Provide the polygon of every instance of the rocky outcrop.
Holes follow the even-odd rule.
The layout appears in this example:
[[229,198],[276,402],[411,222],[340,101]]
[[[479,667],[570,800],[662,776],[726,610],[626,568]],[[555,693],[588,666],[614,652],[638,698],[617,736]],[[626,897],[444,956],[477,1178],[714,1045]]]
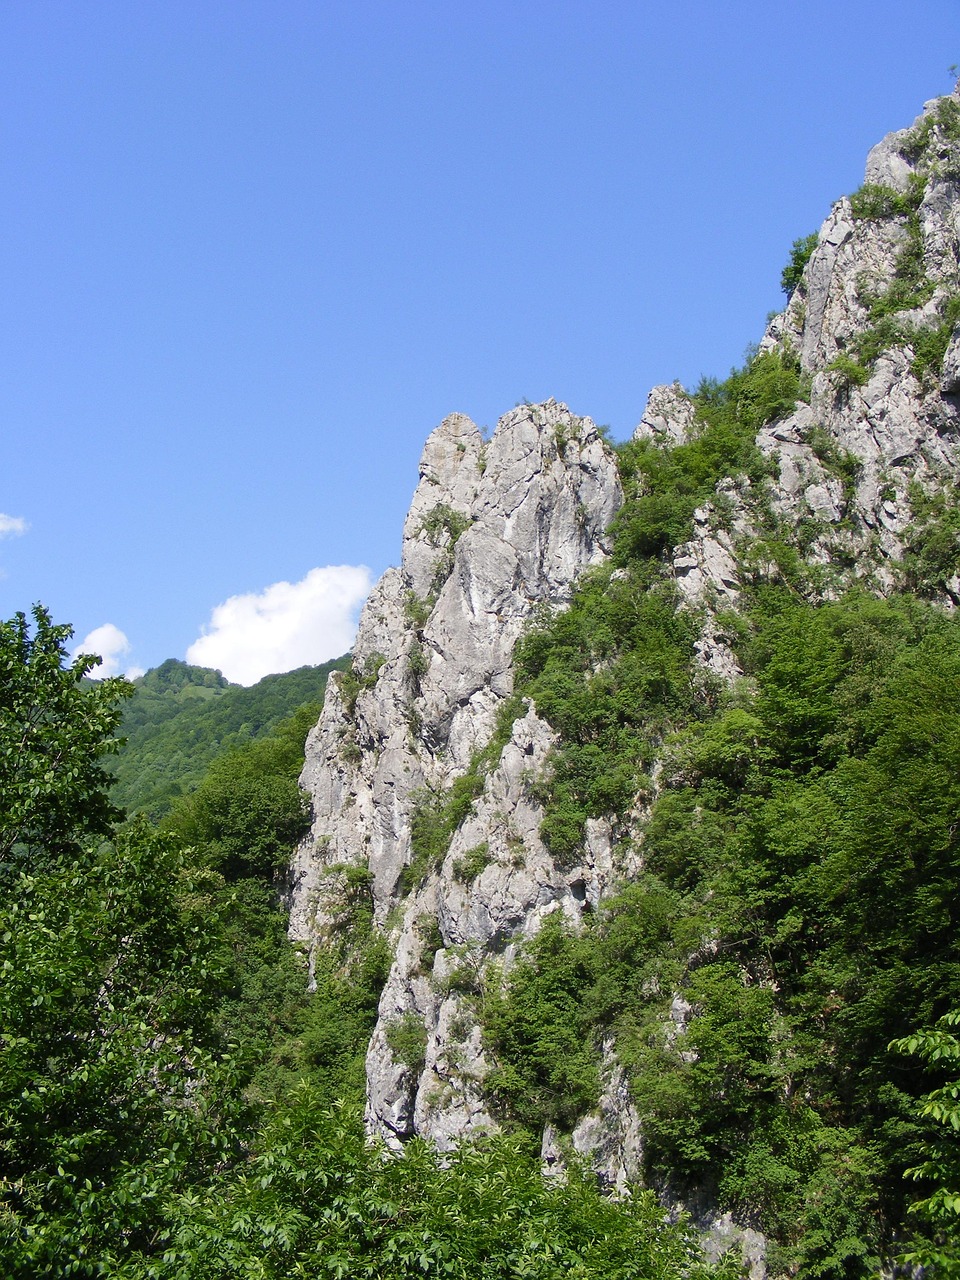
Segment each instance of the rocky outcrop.
[[[313,945],[330,921],[324,889],[334,869],[345,864],[369,868],[379,925],[402,896],[395,957],[368,1055],[369,1122],[387,1134],[427,1133],[441,1143],[490,1122],[478,1086],[485,1066],[477,1032],[463,1012],[452,975],[536,929],[542,914],[560,907],[575,917],[587,895],[599,892],[594,865],[563,878],[554,868],[539,839],[540,811],[529,795],[529,783],[544,766],[553,735],[531,710],[519,719],[472,815],[456,834],[442,866],[415,869],[422,882],[399,886],[413,859],[411,824],[416,805],[444,793],[491,737],[498,708],[512,691],[512,654],[521,630],[536,608],[563,605],[577,576],[608,554],[607,528],[623,501],[615,458],[594,424],[553,402],[518,408],[503,418],[489,441],[460,414],[446,419],[427,440],[420,466],[420,478],[404,528],[401,566],[386,573],[363,609],[351,673],[331,683],[320,722],[310,736],[302,783],[313,799],[312,835],[296,853],[291,913],[291,935]],[[411,1014],[427,1031],[424,1061],[416,1069],[394,1057],[389,1029]],[[422,939],[424,919],[439,929],[443,946],[425,966]]]
[[[949,321],[950,306],[960,294],[960,95],[929,102],[912,127],[889,135],[869,153],[863,192],[838,202],[820,232],[817,245],[785,313],[772,322],[762,346],[791,343],[812,381],[809,408],[767,433],[763,444],[781,465],[774,498],[782,511],[803,511],[831,525],[845,521],[888,583],[882,561],[898,561],[903,549],[899,534],[906,521],[907,486],[912,480],[932,485],[955,477],[958,429],[956,333],[950,341],[940,377],[922,367],[918,340]],[[855,463],[845,499],[823,466],[825,442]],[[819,452],[810,439],[812,430],[821,434]]]
[[[957,482],[960,432],[960,329],[950,334],[951,317],[960,313],[960,94],[930,102],[911,127],[889,135],[869,153],[863,190],[837,202],[820,230],[815,247],[785,311],[771,320],[758,350],[795,353],[810,391],[793,413],[760,429],[756,442],[774,471],[762,504],[780,523],[787,542],[803,536],[803,556],[839,586],[853,575],[884,591],[897,584],[912,518],[911,486],[934,492]],[[710,521],[700,521],[692,544],[677,550],[678,581],[689,580],[698,599],[708,601],[735,588],[732,578],[703,569],[717,558]],[[681,441],[698,430],[676,387],[655,388],[636,436]],[[734,485],[726,491],[734,506],[728,553],[761,535],[752,504]],[[708,641],[705,646],[712,668],[723,675],[732,671],[729,660]],[[936,340],[947,347],[940,372],[936,368]]]
[[596,1110],[583,1117],[568,1136],[562,1135],[551,1125],[545,1126],[541,1147],[541,1157],[546,1173],[562,1173],[571,1154],[590,1162],[612,1193],[621,1194],[640,1179],[642,1172],[642,1126],[639,1114],[631,1096],[625,1072],[617,1059],[613,1040],[607,1040],[602,1049],[602,1087]]
[[[463,415],[451,415],[428,438],[403,536],[401,563],[382,577],[363,611],[351,671],[330,681],[321,719],[308,740],[303,782],[313,804],[313,828],[295,858],[290,933],[312,947],[337,920],[329,889],[343,865],[370,871],[376,926],[389,935],[395,953],[367,1056],[367,1124],[394,1142],[421,1133],[443,1147],[496,1123],[483,1084],[489,1068],[473,1005],[496,964],[509,966],[518,945],[559,910],[574,927],[643,856],[638,851],[637,814],[589,822],[581,862],[560,868],[543,845],[537,786],[548,770],[554,734],[531,704],[518,708],[469,812],[432,865],[413,848],[412,821],[422,806],[439,803],[491,739],[513,686],[513,654],[518,637],[538,609],[563,607],[579,575],[609,555],[609,526],[623,500],[615,458],[594,423],[551,401],[517,408],[503,418],[489,440]],[[912,492],[955,483],[960,473],[960,334],[946,332],[960,308],[960,97],[931,103],[911,129],[892,134],[869,154],[866,192],[833,207],[786,311],[772,320],[759,347],[799,361],[805,397],[756,435],[771,476],[764,486],[731,475],[694,514],[692,536],[668,557],[680,601],[700,618],[699,659],[714,676],[733,681],[740,673],[722,621],[740,600],[745,550],[771,535],[793,543],[822,574],[826,594],[859,577],[882,591],[897,581],[911,519]],[[599,1108],[565,1136],[544,1133],[544,1164],[557,1167],[570,1149],[588,1158],[614,1189],[637,1176],[643,1133],[611,1042],[604,1047],[603,1088]],[[701,429],[691,397],[677,384],[652,390],[635,438],[668,448],[693,439]],[[752,1276],[762,1274],[762,1241],[707,1208],[701,1216],[717,1240],[736,1237],[748,1248]],[[931,334],[945,351],[940,369],[929,355]],[[419,1027],[415,1053],[396,1030]]]
[[401,565],[383,575],[363,610],[350,675],[331,684],[319,724],[310,736],[302,782],[312,799],[314,819],[311,837],[296,854],[291,916],[291,935],[307,942],[315,935],[320,886],[326,869],[339,864],[365,864],[372,873],[377,922],[382,923],[395,900],[399,877],[411,859],[410,823],[416,795],[440,792],[467,769],[472,754],[489,740],[499,704],[512,692],[512,651],[523,626],[537,607],[564,603],[578,574],[607,555],[607,528],[623,500],[615,460],[594,424],[553,401],[541,406],[522,406],[503,417],[490,441],[463,415],[449,416],[429,437],[420,462],[420,478],[404,528]]
[[656,444],[670,447],[684,442],[695,430],[695,410],[692,400],[679,383],[654,387],[649,394],[643,416],[634,433],[634,438],[638,440],[648,440]]

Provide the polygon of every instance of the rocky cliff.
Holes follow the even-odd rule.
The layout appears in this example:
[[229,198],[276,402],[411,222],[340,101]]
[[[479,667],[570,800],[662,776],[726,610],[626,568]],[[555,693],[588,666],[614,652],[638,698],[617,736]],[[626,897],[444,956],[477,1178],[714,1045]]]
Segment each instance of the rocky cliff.
[[[659,771],[629,810],[589,819],[575,859],[553,857],[540,833],[557,735],[533,704],[513,699],[515,643],[531,621],[564,607],[578,578],[611,555],[610,525],[625,499],[615,452],[592,422],[551,401],[508,412],[489,440],[463,416],[448,417],[428,439],[404,532],[400,567],[387,572],[364,607],[351,672],[329,683],[322,718],[309,738],[303,783],[313,802],[313,830],[295,860],[290,932],[310,948],[326,945],[351,868],[368,875],[376,925],[391,941],[393,960],[367,1056],[368,1126],[395,1141],[419,1133],[442,1145],[499,1122],[484,1082],[492,1064],[474,1013],[477,994],[508,971],[519,946],[559,911],[573,930],[642,864],[643,825]],[[789,547],[804,563],[808,594],[828,599],[856,580],[879,594],[905,585],[950,607],[960,601],[955,535],[944,539],[937,501],[956,484],[960,467],[960,98],[955,94],[928,104],[912,127],[886,137],[869,155],[864,188],[835,205],[809,251],[785,311],[771,321],[753,359],[771,356],[795,369],[797,396],[755,432],[766,474],[750,477],[732,467],[695,511],[689,534],[662,557],[681,607],[697,622],[696,659],[710,676],[730,683],[741,673],[727,625],[745,580],[780,573],[772,546]],[[610,1037],[602,1048],[600,1105],[578,1119],[561,1143],[549,1125],[543,1138],[547,1164],[571,1148],[586,1154],[612,1185],[638,1176],[644,1130]],[[704,426],[693,398],[677,385],[653,389],[635,437],[665,451],[696,439]],[[682,1026],[685,1002],[678,996],[670,1016]],[[757,1275],[760,1246],[750,1238]]]
[[[370,1125],[393,1135],[450,1139],[491,1120],[482,1100],[483,1057],[477,1030],[458,1016],[458,997],[441,993],[455,948],[471,948],[478,966],[562,902],[575,915],[586,891],[583,875],[561,875],[542,849],[537,806],[524,798],[524,787],[545,762],[551,731],[530,711],[518,718],[474,813],[462,824],[440,865],[415,867],[417,883],[404,883],[404,873],[415,860],[411,834],[417,813],[464,775],[494,734],[498,711],[512,692],[512,652],[524,625],[539,607],[562,605],[578,575],[607,555],[607,530],[623,499],[614,453],[592,422],[550,402],[517,408],[502,419],[489,442],[465,416],[451,415],[429,437],[420,463],[420,480],[404,527],[401,566],[385,574],[364,607],[355,651],[353,679],[331,685],[321,720],[309,740],[303,783],[314,803],[313,835],[298,853],[291,923],[292,935],[312,944],[322,934],[343,867],[369,867],[376,922],[390,931],[397,950],[368,1059]],[[428,1031],[422,1070],[393,1057],[388,1030],[412,1014]],[[459,868],[469,851],[484,847],[486,864],[467,884]],[[444,944],[430,966],[424,961],[425,936],[438,928]]]

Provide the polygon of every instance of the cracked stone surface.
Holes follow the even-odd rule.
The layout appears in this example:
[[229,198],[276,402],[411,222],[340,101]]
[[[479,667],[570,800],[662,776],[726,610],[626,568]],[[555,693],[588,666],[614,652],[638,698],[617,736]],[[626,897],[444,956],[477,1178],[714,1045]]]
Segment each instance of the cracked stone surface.
[[384,574],[363,609],[353,662],[357,692],[349,699],[343,680],[331,680],[321,719],[309,738],[302,784],[311,796],[314,818],[311,834],[295,856],[290,934],[309,943],[317,931],[316,915],[325,869],[342,863],[367,865],[373,876],[377,921],[382,923],[392,905],[400,873],[410,860],[410,817],[416,795],[426,788],[441,790],[467,769],[472,754],[489,740],[499,705],[513,691],[512,654],[524,624],[540,604],[564,604],[579,573],[608,555],[607,529],[623,500],[614,456],[593,423],[552,400],[541,406],[521,406],[502,418],[490,442],[462,414],[449,417],[429,436],[420,462],[420,478],[403,531],[401,566]]
[[[490,1067],[477,1025],[476,1003],[496,964],[509,966],[519,946],[559,910],[573,928],[642,863],[642,809],[589,822],[581,864],[560,869],[539,837],[543,814],[536,796],[555,739],[549,726],[527,704],[439,867],[425,868],[418,884],[401,884],[411,860],[411,816],[424,794],[442,794],[490,740],[499,709],[513,690],[513,652],[524,626],[540,606],[563,607],[578,576],[610,554],[608,527],[623,501],[614,455],[595,425],[553,400],[508,412],[489,441],[464,415],[450,415],[428,438],[402,540],[400,564],[383,575],[364,607],[350,677],[331,677],[321,718],[309,737],[302,783],[311,796],[314,825],[293,861],[291,936],[316,947],[338,918],[330,888],[343,864],[370,869],[376,927],[386,931],[395,952],[367,1055],[367,1125],[397,1144],[417,1133],[446,1148],[467,1134],[497,1127],[483,1084]],[[787,539],[804,535],[804,555],[828,576],[827,593],[860,578],[880,592],[894,584],[911,519],[909,487],[955,486],[960,476],[960,331],[953,334],[939,375],[919,371],[909,335],[874,360],[861,385],[843,379],[833,362],[852,353],[871,324],[868,301],[892,283],[908,233],[906,218],[858,219],[846,197],[830,210],[797,290],[764,334],[759,350],[793,350],[809,385],[809,398],[758,432],[756,445],[769,464],[769,481],[729,477],[694,515],[691,537],[673,550],[669,564],[682,605],[700,618],[699,661],[715,676],[732,682],[741,674],[721,620],[741,599],[741,551],[772,520]],[[636,1176],[642,1156],[642,1127],[611,1041],[603,1047],[601,1103],[568,1134],[544,1133],[544,1164],[559,1167],[570,1149],[587,1158],[614,1191]],[[933,297],[899,319],[905,327],[938,324],[940,304],[960,290],[960,148],[934,130],[918,224]],[[677,384],[652,389],[634,438],[672,447],[692,439],[700,428],[690,396]],[[866,180],[905,193],[918,166],[903,129],[886,137],[867,157]],[[764,1239],[704,1204],[693,1215],[710,1240],[744,1245],[753,1280],[763,1276]],[[390,1046],[390,1025],[413,1016],[427,1035],[422,1065],[397,1061]],[[678,992],[664,1034],[675,1034],[689,1007]],[[960,578],[948,584],[944,602],[960,601]]]

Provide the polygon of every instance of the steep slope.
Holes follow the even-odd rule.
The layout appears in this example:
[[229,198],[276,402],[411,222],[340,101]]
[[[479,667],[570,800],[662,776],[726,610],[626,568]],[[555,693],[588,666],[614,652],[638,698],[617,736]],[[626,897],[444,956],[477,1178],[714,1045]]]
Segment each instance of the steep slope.
[[[851,198],[839,201],[820,232],[817,246],[785,313],[772,324],[762,346],[791,344],[812,381],[809,407],[761,433],[760,444],[778,462],[779,476],[773,501],[774,511],[819,521],[811,550],[825,560],[831,552],[859,559],[881,588],[903,582],[903,561],[912,544],[904,532],[917,524],[912,484],[934,494],[955,480],[960,346],[955,330],[960,316],[960,103],[955,95],[932,102],[911,128],[887,136],[868,156],[865,186]],[[913,585],[956,593],[956,583],[923,579]]]
[[219,755],[268,733],[279,721],[307,703],[321,702],[329,673],[346,665],[345,657],[332,662],[267,677],[249,688],[229,683],[220,672],[170,659],[134,681],[134,695],[125,706],[120,729],[126,744],[111,765],[116,781],[112,794],[114,802],[131,812],[146,812],[153,820],[163,816],[179,796],[192,790],[201,781],[211,761]]
[[[302,779],[313,800],[314,828],[294,862],[291,933],[312,948],[324,947],[348,888],[367,876],[376,920],[395,952],[367,1057],[367,1125],[395,1141],[420,1133],[441,1145],[506,1122],[542,1130],[544,1159],[556,1163],[576,1149],[613,1185],[643,1174],[684,1195],[718,1239],[738,1237],[760,1276],[767,1233],[780,1242],[782,1270],[865,1275],[897,1229],[899,1169],[877,1151],[908,1142],[903,1097],[873,1117],[843,1072],[886,1089],[872,1064],[897,1029],[886,1011],[845,1041],[832,1020],[859,980],[841,952],[798,940],[808,926],[761,885],[792,883],[810,842],[801,831],[765,863],[755,818],[787,830],[801,802],[813,816],[832,803],[854,844],[853,818],[817,781],[839,758],[848,775],[879,767],[894,731],[870,722],[870,685],[899,707],[916,651],[951,652],[952,636],[920,603],[874,612],[844,594],[856,584],[882,597],[908,591],[950,610],[960,599],[956,484],[960,467],[960,97],[931,102],[911,128],[889,136],[870,153],[864,188],[836,205],[816,238],[785,312],[774,319],[747,368],[690,396],[678,386],[654,388],[633,443],[615,453],[593,426],[552,401],[508,413],[489,442],[463,417],[448,418],[428,440],[404,537],[401,569],[388,571],[365,608],[351,671],[330,683]],[[922,1001],[897,997],[903,1017],[937,1010],[956,988],[955,891],[945,889],[928,957],[904,944],[902,992],[930,965],[941,986]],[[825,688],[802,752],[777,718],[807,662]],[[833,1185],[845,1204],[795,1228],[803,1212]],[[788,1136],[763,1150],[752,1170],[740,1157],[762,1128]],[[716,1101],[713,1131],[681,1110],[702,1105],[696,1087]],[[754,897],[725,870],[741,855],[757,878]],[[887,900],[864,892],[855,906],[887,918]],[[765,1028],[760,1047],[739,1037],[741,1024]],[[617,952],[616,930],[647,934]],[[814,640],[800,656],[787,647],[808,631]],[[877,975],[894,962],[874,942]],[[943,835],[944,867],[954,856],[952,835]],[[928,831],[910,857],[938,845]],[[882,685],[890,671],[906,672],[903,685]],[[807,1054],[816,1068],[782,1066]],[[939,863],[930,880],[952,882]],[[881,872],[856,872],[869,887]]]
[[378,921],[382,923],[396,898],[402,870],[411,862],[411,823],[416,806],[466,772],[474,753],[488,744],[499,707],[512,691],[511,653],[523,626],[538,605],[562,602],[580,571],[605,556],[605,531],[620,504],[621,493],[613,454],[588,419],[575,419],[562,405],[551,404],[519,409],[504,418],[489,443],[464,416],[449,417],[428,439],[421,462],[421,478],[404,528],[402,565],[382,578],[364,609],[354,654],[352,678],[332,684],[321,720],[311,739],[303,783],[312,796],[315,814],[313,845],[301,851],[292,918],[294,935],[309,939],[317,907],[312,894],[327,867],[360,863],[370,866]]

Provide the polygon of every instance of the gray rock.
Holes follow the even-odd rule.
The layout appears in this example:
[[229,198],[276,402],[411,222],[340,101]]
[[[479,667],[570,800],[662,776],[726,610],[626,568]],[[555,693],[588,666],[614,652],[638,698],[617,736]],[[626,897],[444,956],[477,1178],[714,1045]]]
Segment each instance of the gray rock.
[[[857,340],[874,324],[867,302],[890,286],[909,233],[905,216],[857,220],[847,199],[837,203],[822,228],[801,284],[784,313],[771,321],[760,348],[770,350],[783,342],[795,349],[812,383],[810,405],[799,406],[789,418],[761,429],[757,444],[776,466],[777,475],[768,493],[773,512],[788,526],[804,515],[821,527],[807,550],[809,560],[828,566],[838,551],[855,565],[853,571],[884,590],[894,583],[910,511],[904,500],[911,480],[931,489],[957,482],[958,404],[953,398],[960,389],[960,344],[950,343],[939,387],[914,376],[910,329],[939,324],[943,300],[960,290],[960,185],[960,147],[934,127],[927,152],[921,160],[907,147],[910,129],[890,134],[869,153],[865,181],[906,192],[912,175],[922,168],[927,180],[918,216],[926,269],[934,294],[919,310],[897,314],[904,339],[876,359],[864,386],[846,385],[832,363],[855,353]],[[891,489],[900,496],[895,516],[882,505]],[[932,102],[915,124],[937,116],[938,102]],[[815,431],[819,440],[817,452],[809,445]]]
[[[491,1065],[477,1025],[477,1002],[549,916],[560,911],[573,930],[643,864],[642,834],[650,797],[639,797],[631,811],[590,821],[579,865],[559,867],[539,836],[543,815],[536,784],[549,776],[555,736],[532,704],[525,707],[438,867],[421,867],[411,884],[411,820],[424,796],[442,796],[491,738],[499,710],[513,689],[513,653],[519,635],[539,608],[563,608],[579,575],[610,552],[607,529],[623,500],[613,455],[593,424],[552,401],[519,407],[503,417],[490,441],[463,415],[449,416],[428,438],[403,536],[400,566],[385,573],[364,607],[350,675],[330,679],[321,719],[309,737],[302,781],[313,803],[313,828],[294,861],[290,934],[314,948],[339,927],[343,863],[370,869],[377,927],[387,933],[395,952],[367,1055],[367,1125],[397,1144],[416,1132],[447,1149],[464,1135],[497,1127],[484,1086]],[[809,399],[758,431],[756,445],[770,464],[769,481],[728,476],[694,516],[691,537],[672,551],[672,570],[681,605],[701,619],[698,659],[711,675],[730,682],[742,675],[720,619],[740,602],[743,548],[753,543],[757,573],[765,569],[759,535],[794,539],[802,522],[806,558],[822,574],[823,594],[837,593],[859,577],[880,591],[894,584],[911,520],[910,484],[932,491],[960,481],[960,336],[953,334],[939,380],[917,368],[911,328],[939,324],[943,301],[960,290],[960,160],[955,143],[935,130],[922,162],[907,149],[908,130],[890,134],[868,156],[866,180],[904,192],[921,163],[927,180],[918,216],[924,262],[934,293],[919,309],[898,315],[902,336],[874,361],[861,387],[834,366],[872,326],[869,299],[890,285],[909,232],[905,217],[857,219],[848,200],[838,201],[823,226],[801,282],[782,314],[772,319],[759,349],[796,353],[810,388]],[[601,1103],[564,1137],[547,1128],[542,1138],[544,1164],[558,1171],[572,1151],[586,1158],[615,1192],[641,1170],[642,1128],[611,1040],[604,1047]],[[635,437],[667,448],[690,440],[698,430],[692,400],[678,384],[653,388]],[[707,1199],[689,1205],[713,1252],[742,1247],[754,1280],[764,1275],[764,1238],[716,1210]],[[391,1048],[391,1025],[414,1018],[424,1029],[423,1062],[401,1063]],[[677,991],[663,1030],[668,1045],[678,1037],[692,1009]],[[960,578],[947,584],[943,604],[960,607]],[[665,769],[658,760],[650,771],[654,794]]]
[[614,1041],[608,1040],[603,1044],[602,1075],[602,1090],[596,1111],[583,1117],[573,1129],[570,1140],[573,1151],[588,1161],[602,1183],[615,1193],[623,1194],[640,1180],[642,1169],[642,1121],[631,1096],[627,1077],[616,1056]]
[[[594,425],[553,401],[539,406],[523,406],[504,416],[490,442],[461,414],[447,418],[427,440],[421,461],[420,478],[404,528],[400,568],[386,572],[362,613],[351,677],[331,680],[320,721],[308,741],[302,784],[312,797],[313,831],[296,854],[290,918],[291,935],[314,947],[337,922],[337,908],[326,889],[341,864],[364,865],[372,874],[376,921],[385,927],[403,869],[412,861],[411,818],[421,796],[447,788],[491,735],[499,705],[513,691],[512,648],[527,620],[538,606],[563,606],[579,573],[608,554],[606,529],[622,502],[615,458]],[[483,1052],[458,995],[443,983],[472,950],[480,975],[491,953],[536,930],[545,913],[559,908],[578,920],[588,893],[597,901],[600,891],[595,864],[560,875],[539,840],[540,809],[529,795],[529,779],[544,768],[553,735],[531,709],[519,722],[471,817],[457,834],[443,866],[406,894],[400,923],[391,930],[396,950],[367,1057],[369,1124],[397,1141],[416,1130],[443,1142],[492,1123],[482,1096]],[[389,1025],[408,1016],[420,1019],[428,1037],[423,1071],[393,1060]],[[425,917],[439,920],[445,946],[425,974],[417,923]],[[470,851],[483,843],[490,848],[490,863],[467,884],[460,868]]]
[[[864,183],[890,187],[901,193],[908,191],[910,179],[916,168],[901,151],[909,132],[908,128],[888,134],[868,152]],[[914,123],[919,123],[922,116]]]
[[401,872],[411,859],[410,820],[417,796],[426,788],[441,790],[466,769],[473,753],[489,739],[500,702],[512,691],[512,651],[526,620],[540,604],[562,605],[579,573],[608,554],[606,529],[623,501],[614,457],[591,420],[572,416],[565,406],[551,400],[542,406],[523,406],[504,416],[489,443],[463,415],[449,416],[429,437],[420,462],[420,478],[404,528],[400,570],[388,570],[363,609],[352,666],[360,686],[351,709],[341,679],[331,679],[321,720],[309,738],[302,784],[311,796],[314,818],[311,834],[297,852],[293,868],[291,935],[310,944],[325,922],[316,897],[326,869],[341,863],[368,865],[373,876],[377,921],[385,921]]
[[683,443],[693,432],[695,409],[690,398],[679,383],[660,385],[653,388],[649,394],[644,414],[634,433],[634,440],[647,439],[659,444],[671,446]]
[[[766,1260],[767,1240],[761,1232],[737,1223],[730,1212],[721,1213],[713,1207],[691,1213],[691,1219],[701,1238],[708,1263],[717,1263],[726,1253],[742,1259],[746,1276],[750,1280],[764,1280],[768,1273]],[[677,1207],[682,1212],[689,1212],[691,1207],[687,1201]]]
[[957,395],[960,391],[960,330],[955,330],[948,346],[944,359],[942,372],[941,387],[944,394]]
[[732,680],[742,672],[716,618],[717,611],[734,606],[739,596],[739,573],[729,534],[711,531],[711,512],[706,508],[695,513],[695,538],[675,548],[672,556],[673,570],[678,590],[685,604],[701,615],[701,633],[696,645],[697,658],[705,669],[725,680]]

